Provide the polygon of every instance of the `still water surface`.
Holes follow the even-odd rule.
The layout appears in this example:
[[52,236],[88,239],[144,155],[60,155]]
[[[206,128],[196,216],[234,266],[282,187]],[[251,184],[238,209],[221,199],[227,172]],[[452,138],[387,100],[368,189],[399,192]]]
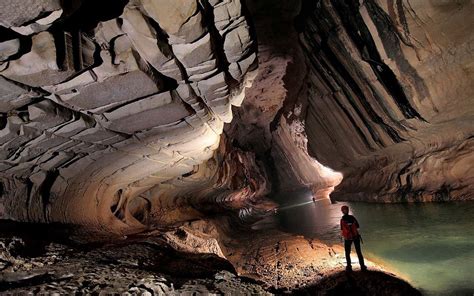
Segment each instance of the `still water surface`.
[[427,295],[474,295],[474,202],[409,204],[340,203],[332,204],[323,201],[315,203],[300,199],[297,203],[282,208],[277,215],[280,228],[285,231],[321,239],[329,243],[339,243],[339,220],[341,216],[340,206],[346,204],[351,208],[351,212],[358,220],[361,226],[360,231],[364,239],[363,252],[367,258],[380,262],[400,274]]

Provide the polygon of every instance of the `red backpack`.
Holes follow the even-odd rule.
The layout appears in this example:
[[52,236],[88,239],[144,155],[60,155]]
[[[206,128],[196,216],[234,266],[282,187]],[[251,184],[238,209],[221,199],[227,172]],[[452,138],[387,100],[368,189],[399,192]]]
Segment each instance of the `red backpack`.
[[357,228],[357,222],[354,218],[354,220],[352,223],[344,220],[345,219],[341,219],[341,228],[342,236],[347,240],[351,240],[356,239],[359,235]]

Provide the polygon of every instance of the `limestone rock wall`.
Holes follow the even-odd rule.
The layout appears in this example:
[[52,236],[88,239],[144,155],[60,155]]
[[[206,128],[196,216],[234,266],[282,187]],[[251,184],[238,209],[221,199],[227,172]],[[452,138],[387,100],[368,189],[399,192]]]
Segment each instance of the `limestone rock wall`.
[[307,189],[324,199],[336,188],[333,198],[385,202],[472,199],[474,112],[473,60],[472,1],[337,1],[279,1],[203,0],[105,0],[99,4],[88,0],[67,2],[45,0],[21,3],[10,1],[2,3],[0,30],[0,217],[22,221],[75,223],[125,233],[155,228],[166,230],[188,221],[225,213],[232,225],[251,223],[276,205],[264,197],[288,198],[294,190]]
[[305,1],[301,16],[300,40],[308,62],[307,88],[306,131],[310,153],[321,163],[343,173],[344,179],[332,197],[339,199],[390,202],[403,201],[428,201],[473,199],[474,161],[473,139],[474,131],[474,39],[473,24],[474,3],[470,1],[418,1],[414,0],[380,1],[348,1],[325,0],[321,1]]
[[[117,230],[142,227],[157,207],[150,192],[172,187],[167,181],[190,176],[199,171],[199,165],[211,158],[218,147],[224,123],[232,120],[232,106],[240,105],[244,96],[244,89],[249,86],[256,72],[256,48],[247,14],[240,0],[179,0],[108,1],[94,4],[89,1],[62,2],[61,1],[7,1],[1,4],[1,31],[5,33],[0,41],[0,141],[1,149],[0,174],[1,184],[0,217],[24,221],[77,223]],[[160,210],[166,214],[173,217],[173,211]],[[179,207],[175,201],[170,207]],[[214,171],[204,165],[209,172]]]
[[305,116],[307,107],[306,86],[305,80],[309,70],[299,40],[295,25],[295,19],[301,10],[301,1],[264,1],[249,1],[248,6],[255,24],[258,41],[259,63],[259,72],[254,81],[253,85],[246,93],[246,98],[242,105],[236,112],[235,120],[226,130],[226,134],[233,139],[232,143],[236,147],[255,154],[258,163],[267,173],[271,187],[270,197],[281,203],[292,203],[291,199],[295,191],[307,190],[309,194],[314,194],[321,198],[329,198],[329,194],[341,181],[342,177],[340,173],[322,165],[314,158],[310,156],[307,147],[307,129]]

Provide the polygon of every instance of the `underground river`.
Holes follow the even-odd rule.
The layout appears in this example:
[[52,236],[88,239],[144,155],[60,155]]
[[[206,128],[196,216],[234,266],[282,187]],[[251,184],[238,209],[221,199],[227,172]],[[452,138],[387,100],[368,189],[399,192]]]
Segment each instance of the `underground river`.
[[[342,244],[339,240],[339,220],[341,216],[340,208],[343,204],[347,204],[351,209],[351,213],[357,218],[361,226],[360,230],[364,243],[362,247],[364,255],[370,260],[377,262],[396,272],[408,280],[413,285],[427,295],[474,295],[474,223],[473,219],[474,203],[469,202],[407,204],[340,203],[331,204],[326,201],[311,202],[310,198],[300,198],[294,203],[281,207],[277,216],[280,228],[285,231],[300,234],[312,238],[319,238],[331,244]],[[354,250],[351,256],[353,261],[357,258]],[[358,264],[353,265],[358,270]]]

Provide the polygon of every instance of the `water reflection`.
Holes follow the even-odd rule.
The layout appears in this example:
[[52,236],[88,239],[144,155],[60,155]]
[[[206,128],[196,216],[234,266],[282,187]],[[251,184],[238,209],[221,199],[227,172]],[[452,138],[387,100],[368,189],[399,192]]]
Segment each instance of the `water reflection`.
[[424,291],[428,295],[474,295],[474,202],[454,203],[399,204],[339,203],[331,204],[329,200],[323,200],[313,203],[309,194],[300,193],[287,198],[293,202],[282,206],[278,212],[273,218],[273,225],[283,231],[320,239],[328,243],[339,243],[339,221],[341,217],[340,207],[344,204],[349,206],[353,215],[357,218],[361,225],[361,233],[364,238],[363,252],[370,258],[381,260],[410,279],[413,284]]
[[333,205],[329,199],[319,200],[313,202],[310,197],[302,200],[293,207],[283,207],[278,212],[277,216],[279,228],[283,231],[303,235],[307,237],[314,238],[316,237],[323,240],[331,242],[337,242],[339,237],[339,223],[341,216],[340,208],[341,204]]

